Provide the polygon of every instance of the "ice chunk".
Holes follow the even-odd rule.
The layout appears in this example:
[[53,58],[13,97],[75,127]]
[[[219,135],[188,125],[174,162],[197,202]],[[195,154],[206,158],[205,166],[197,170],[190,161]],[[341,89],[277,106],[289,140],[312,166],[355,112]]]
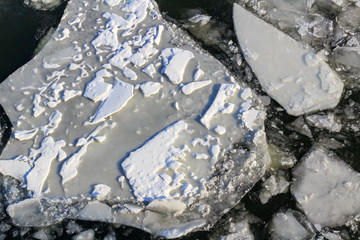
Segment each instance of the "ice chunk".
[[274,27],[260,19],[237,4],[234,4],[234,12],[233,16],[237,37],[246,59],[259,80],[263,90],[284,107],[289,114],[294,115],[302,115],[302,114],[335,107],[338,103],[342,93],[343,87],[343,83],[332,69],[321,59],[314,54],[312,49],[307,48],[301,43],[296,41]]
[[51,137],[45,137],[41,143],[41,147],[36,150],[32,150],[35,152],[35,156],[39,154],[41,155],[36,159],[35,158],[34,166],[26,176],[26,181],[27,189],[32,191],[34,196],[40,196],[42,192],[45,181],[50,171],[50,167],[54,159],[60,155],[61,148],[65,146],[65,141],[62,140],[56,141]]
[[262,204],[266,204],[272,196],[288,191],[288,190],[290,183],[282,176],[277,176],[271,175],[269,178],[264,181],[262,185],[263,189],[261,191],[259,195],[259,198]]
[[134,89],[133,85],[124,82],[119,80],[116,80],[109,94],[109,95],[100,106],[91,120],[91,124],[95,124],[105,120],[104,119],[121,110],[128,102],[133,96],[134,95],[133,90]]
[[212,16],[203,15],[199,14],[197,15],[196,15],[190,18],[189,19],[190,22],[196,23],[200,22],[202,24],[200,25],[204,25],[206,24],[210,21],[211,17]]
[[107,78],[112,77],[112,74],[108,71],[105,69],[103,69],[96,72],[95,77],[93,80],[88,83],[87,84],[83,95],[88,98],[96,102],[100,100],[104,100],[108,96],[111,89],[111,85],[107,83],[104,82],[104,78]]
[[94,186],[94,190],[93,191],[90,195],[90,196],[95,197],[99,200],[103,200],[110,194],[111,190],[112,189],[108,186],[104,184],[98,184]]
[[110,221],[113,217],[112,213],[112,209],[107,205],[98,201],[93,201],[88,203],[87,203],[85,207],[80,211],[79,215],[79,219],[91,221]]
[[193,53],[187,50],[183,50],[178,48],[168,48],[161,51],[161,56],[163,60],[163,63],[164,67],[162,71],[169,79],[173,84],[178,84],[182,82],[185,69],[189,61],[194,57]]
[[232,106],[228,104],[227,98],[231,96],[235,95],[239,87],[237,84],[222,84],[219,89],[216,96],[211,105],[204,115],[201,117],[200,121],[203,125],[209,129],[211,121],[215,116],[219,114],[226,113],[226,109],[228,109],[228,106]]
[[330,113],[326,115],[320,115],[316,114],[308,116],[306,118],[310,125],[320,128],[325,129],[331,132],[340,132],[342,127],[342,125],[335,119],[335,115],[331,113]]
[[230,233],[226,235],[221,236],[220,240],[254,240],[254,236],[250,229],[250,227],[247,219],[241,221],[233,223],[230,224],[229,231]]
[[144,95],[144,97],[148,97],[152,95],[157,94],[163,86],[161,83],[153,82],[147,82],[140,84],[139,88],[140,88]]
[[75,240],[94,240],[95,236],[95,231],[93,229],[89,229],[89,230],[84,231],[78,234],[71,239]]
[[294,215],[294,211],[289,210],[285,213],[281,212],[277,213],[273,216],[270,226],[271,226],[271,233],[272,239],[277,239],[281,240],[292,239],[297,240],[308,239],[310,236],[309,232],[303,227]]
[[181,91],[186,95],[188,95],[199,89],[209,85],[213,82],[210,80],[206,80],[204,81],[191,82],[186,84],[181,87]]
[[7,176],[11,176],[18,180],[22,182],[24,182],[24,177],[26,174],[31,168],[31,167],[28,163],[23,160],[18,159],[14,159],[12,160],[4,160],[0,161],[0,171],[3,175]]
[[349,220],[349,216],[357,214],[360,210],[360,204],[358,200],[360,197],[360,193],[358,189],[360,185],[360,174],[351,169],[348,165],[343,162],[335,155],[322,148],[315,148],[303,158],[301,164],[293,171],[294,177],[294,183],[292,189],[293,194],[301,207],[310,221],[314,223],[326,226],[342,225]]
[[115,6],[119,5],[121,1],[122,0],[104,0],[106,4],[107,4],[112,7]]
[[33,8],[40,10],[48,10],[54,8],[63,2],[62,0],[24,0],[24,4]]

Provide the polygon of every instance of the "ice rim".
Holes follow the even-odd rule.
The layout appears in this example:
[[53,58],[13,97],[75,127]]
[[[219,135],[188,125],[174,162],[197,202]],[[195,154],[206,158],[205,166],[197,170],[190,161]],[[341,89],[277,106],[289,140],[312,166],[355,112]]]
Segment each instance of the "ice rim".
[[[203,50],[181,30],[163,20],[155,2],[150,0],[129,0],[125,3],[119,0],[69,1],[61,21],[52,38],[32,60],[6,79],[0,86],[0,101],[15,129],[1,156],[0,173],[16,178],[28,192],[27,198],[14,197],[7,208],[8,213],[17,226],[48,226],[66,219],[78,219],[118,223],[138,228],[158,236],[173,238],[182,236],[192,231],[208,230],[223,215],[238,203],[241,199],[264,174],[269,160],[264,129],[265,111],[259,98],[242,81],[235,81],[224,66]],[[142,158],[144,154],[154,161],[167,160],[158,166],[166,165],[166,170],[174,170],[174,174],[168,174],[163,167],[154,169],[163,173],[155,174]],[[114,144],[131,146],[121,155],[116,155],[123,150]],[[138,128],[134,130],[123,122],[127,121]],[[160,190],[152,185],[150,179],[160,186]],[[182,166],[183,176],[175,171]],[[179,180],[179,185],[169,184],[175,182],[176,176]],[[125,125],[122,133],[117,128]],[[115,166],[106,166],[110,160]],[[155,115],[159,119],[152,119],[151,114]],[[187,155],[183,162],[177,161]]]

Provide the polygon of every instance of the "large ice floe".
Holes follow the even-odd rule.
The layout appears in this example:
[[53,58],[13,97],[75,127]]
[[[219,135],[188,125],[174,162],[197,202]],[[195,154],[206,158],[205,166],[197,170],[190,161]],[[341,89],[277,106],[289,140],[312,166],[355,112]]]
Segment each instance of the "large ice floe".
[[[317,53],[312,49],[304,44],[293,39],[270,24],[264,21],[239,5],[234,3],[234,23],[237,37],[245,58],[258,78],[263,90],[281,105],[282,105],[289,114],[294,115],[300,115],[316,111],[335,107],[339,102],[343,89],[343,84],[341,80],[323,59],[322,52]],[[258,35],[261,31],[261,37]]]
[[1,156],[0,173],[16,178],[29,193],[29,198],[17,199],[6,210],[16,224],[22,226],[43,226],[52,224],[66,218],[103,221],[123,224],[139,228],[154,234],[171,238],[181,236],[191,231],[208,229],[224,214],[231,209],[264,173],[269,158],[263,124],[265,113],[261,103],[254,92],[240,81],[236,81],[220,63],[202,50],[182,31],[163,20],[155,3],[150,0],[129,0],[124,2],[116,0],[90,0],[86,1],[70,1],[59,26],[52,38],[35,58],[18,70],[0,85],[0,101],[14,126],[13,134]]

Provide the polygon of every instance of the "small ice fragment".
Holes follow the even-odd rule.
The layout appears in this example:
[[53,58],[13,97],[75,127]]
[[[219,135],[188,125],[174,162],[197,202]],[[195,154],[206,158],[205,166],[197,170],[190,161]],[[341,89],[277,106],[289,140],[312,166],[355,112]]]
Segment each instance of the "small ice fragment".
[[157,94],[163,86],[161,83],[153,82],[146,82],[141,84],[140,83],[140,88],[144,95],[144,97],[148,97],[152,95]]
[[89,196],[96,197],[97,200],[103,200],[110,194],[111,190],[112,189],[108,186],[103,184],[98,184],[94,186],[94,190],[93,191]]
[[133,96],[134,95],[133,91],[134,89],[133,85],[123,82],[119,80],[116,80],[110,92],[108,97],[99,107],[97,111],[91,121],[92,124],[95,124],[105,120],[105,118],[110,116],[124,108],[128,102]]
[[104,0],[104,2],[108,5],[112,7],[119,5],[122,0]]
[[164,73],[169,79],[173,84],[178,84],[182,82],[184,73],[185,73],[185,69],[189,61],[193,58],[194,58],[194,54],[188,50],[184,50],[179,48],[167,48],[163,50],[162,49],[160,56],[162,57],[163,61],[163,66],[162,73]]
[[358,189],[360,182],[360,174],[352,169],[344,162],[337,158],[335,154],[328,151],[323,148],[319,147],[309,152],[302,160],[293,172],[294,180],[292,192],[300,206],[309,220],[313,223],[325,226],[340,226],[344,224],[348,221],[350,216],[357,214],[360,210],[360,203],[358,200],[360,196]]
[[330,113],[326,115],[320,115],[316,114],[312,115],[306,117],[307,122],[311,125],[320,128],[325,129],[331,132],[340,132],[342,127],[342,125],[336,121],[335,116],[334,114]]
[[192,82],[185,84],[181,87],[181,92],[182,90],[183,94],[188,95],[199,89],[200,89],[211,84],[213,82],[210,80],[207,80],[203,81]]
[[262,204],[266,204],[272,196],[274,196],[278,194],[286,192],[288,190],[290,183],[282,176],[277,176],[271,175],[269,178],[264,181],[262,185],[263,189],[261,191],[259,195],[260,200]]
[[73,240],[94,240],[95,236],[95,231],[93,229],[89,229],[89,230],[84,231],[76,235],[71,239]]
[[154,200],[148,205],[146,207],[147,210],[150,210],[166,214],[171,213],[175,213],[179,214],[183,212],[186,208],[186,204],[181,201],[177,200]]
[[241,95],[240,95],[242,99],[246,100],[247,99],[251,97],[252,96],[252,92],[250,88],[245,88],[241,90]]
[[201,118],[200,121],[203,125],[209,129],[211,120],[217,115],[220,114],[222,110],[224,110],[225,106],[227,103],[227,98],[234,95],[237,90],[239,89],[239,85],[235,84],[221,84],[216,96],[211,105],[206,112]]
[[199,68],[197,68],[195,73],[194,74],[193,78],[195,82],[196,81],[198,80],[204,75],[204,71]]
[[143,208],[137,205],[131,204],[124,204],[124,207],[130,211],[131,212],[136,214],[140,213],[143,209]]
[[195,159],[200,160],[205,160],[209,158],[210,157],[206,154],[202,153],[195,153],[194,156]]
[[193,23],[197,23],[199,22],[202,24],[200,25],[204,25],[206,24],[210,21],[211,17],[212,16],[203,15],[199,14],[197,15],[196,15],[188,19],[189,21]]
[[259,114],[262,113],[259,111],[254,109],[250,109],[250,110],[243,112],[241,118],[246,127],[250,129],[251,130],[255,129],[258,126],[257,119],[259,119],[261,118]]
[[35,136],[38,131],[38,128],[34,128],[36,129],[26,130],[18,131],[14,131],[14,138],[15,138],[20,141],[30,140],[31,139]]
[[86,97],[94,101],[95,102],[105,99],[108,95],[110,91],[111,87],[111,85],[107,83],[104,82],[104,78],[107,78],[113,76],[110,72],[105,69],[102,69],[97,72],[96,71],[95,77],[94,79],[87,83],[84,93],[83,92],[84,97]]
[[213,158],[217,159],[220,154],[221,149],[220,145],[216,144],[217,145],[213,145],[210,147],[210,151],[211,153]]
[[124,76],[132,81],[138,80],[137,79],[137,74],[132,70],[130,68],[124,67],[122,70],[122,72]]
[[156,72],[156,68],[155,70],[154,64],[150,64],[146,66],[142,71],[152,78],[153,78],[153,76]]
[[217,125],[214,130],[217,134],[222,135],[226,133],[226,128],[222,125]]
[[277,239],[281,240],[290,239],[298,239],[296,240],[304,239],[308,239],[309,237],[309,233],[299,222],[294,216],[293,212],[289,210],[285,213],[276,213],[273,217],[270,226],[272,239]]
[[37,95],[34,95],[33,104],[34,104],[33,111],[33,116],[36,117],[37,117],[42,114],[45,109],[44,107],[40,106],[41,100],[41,96],[39,94],[35,94]]
[[154,41],[155,44],[158,45],[160,44],[162,38],[162,34],[164,30],[164,26],[163,25],[159,25],[158,28],[156,37]]
[[65,103],[66,102],[71,99],[77,96],[79,96],[83,93],[79,90],[64,90],[62,97],[62,99]]

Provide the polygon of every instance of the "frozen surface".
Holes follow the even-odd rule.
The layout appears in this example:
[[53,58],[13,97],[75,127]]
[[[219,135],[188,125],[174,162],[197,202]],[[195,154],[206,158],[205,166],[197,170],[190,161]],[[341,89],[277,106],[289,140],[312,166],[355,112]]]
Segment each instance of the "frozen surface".
[[233,17],[238,40],[245,58],[258,78],[263,90],[284,107],[287,112],[292,115],[300,115],[311,112],[335,107],[338,103],[342,93],[343,87],[343,83],[336,74],[319,55],[315,54],[313,50],[296,41],[276,28],[257,17],[237,4],[234,4],[234,12]]
[[234,79],[223,65],[203,51],[183,32],[164,21],[158,11],[156,4],[151,0],[105,1],[69,1],[60,25],[51,39],[34,59],[18,70],[0,85],[0,101],[14,126],[14,133],[1,155],[0,173],[19,179],[31,198],[18,200],[6,209],[16,225],[24,226],[45,226],[61,221],[65,218],[112,222],[131,226],[169,238],[179,237],[192,231],[208,229],[224,214],[239,202],[242,197],[263,175],[269,158],[263,124],[265,112],[256,95],[239,79]]
[[301,164],[293,171],[294,177],[294,183],[292,190],[294,196],[308,218],[311,222],[325,226],[331,226],[342,225],[349,220],[350,217],[359,213],[360,209],[359,199],[360,195],[359,187],[360,183],[360,175],[343,162],[335,155],[322,148],[315,148],[303,158]]

